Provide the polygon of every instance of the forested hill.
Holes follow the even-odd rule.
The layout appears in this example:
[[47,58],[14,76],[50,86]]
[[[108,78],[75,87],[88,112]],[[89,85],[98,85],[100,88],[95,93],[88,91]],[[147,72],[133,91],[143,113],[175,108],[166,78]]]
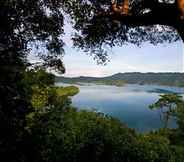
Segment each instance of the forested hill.
[[111,76],[98,78],[99,77],[77,77],[73,78],[59,77],[57,75],[56,80],[56,82],[75,83],[79,82],[96,83],[100,83],[116,85],[122,85],[123,83],[136,84],[151,84],[160,85],[179,86],[184,86],[184,73],[140,73],[134,72],[136,73],[118,73]]

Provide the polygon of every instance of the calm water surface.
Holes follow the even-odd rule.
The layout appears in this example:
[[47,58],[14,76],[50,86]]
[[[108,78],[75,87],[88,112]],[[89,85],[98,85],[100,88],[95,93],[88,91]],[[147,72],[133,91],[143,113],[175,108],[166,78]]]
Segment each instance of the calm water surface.
[[[182,88],[162,86],[148,85],[126,85],[122,87],[110,86],[103,85],[87,84],[82,85],[76,85],[80,88],[80,93],[73,97],[72,98],[73,105],[80,109],[95,110],[99,112],[102,112],[116,118],[125,123],[130,127],[135,129],[141,132],[144,132],[157,129],[163,127],[163,123],[160,118],[160,111],[155,111],[148,109],[149,105],[153,103],[159,99],[159,95],[166,93],[177,93],[184,94],[184,89]],[[175,121],[170,121],[170,127],[176,127]],[[68,84],[58,83],[57,82],[56,86],[65,86]]]

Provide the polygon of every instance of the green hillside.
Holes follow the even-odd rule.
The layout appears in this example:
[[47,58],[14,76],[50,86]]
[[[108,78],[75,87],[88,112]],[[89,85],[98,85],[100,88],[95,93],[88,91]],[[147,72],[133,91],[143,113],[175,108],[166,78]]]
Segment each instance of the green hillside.
[[56,76],[56,82],[73,83],[81,82],[90,83],[97,83],[109,85],[123,86],[125,83],[132,84],[142,84],[140,85],[147,84],[161,85],[174,86],[183,87],[184,85],[184,73],[118,73],[111,76],[98,78],[99,77],[81,77],[69,78]]

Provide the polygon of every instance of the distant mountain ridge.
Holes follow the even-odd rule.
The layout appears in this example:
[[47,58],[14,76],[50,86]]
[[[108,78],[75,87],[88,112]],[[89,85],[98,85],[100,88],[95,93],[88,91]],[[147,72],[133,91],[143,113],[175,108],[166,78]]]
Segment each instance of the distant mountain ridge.
[[87,77],[83,76],[70,78],[64,77],[59,76],[61,77],[56,76],[56,82],[73,83],[81,82],[92,83],[99,83],[97,82],[103,83],[103,81],[106,85],[106,83],[110,83],[114,84],[114,83],[122,81],[122,82],[130,84],[151,84],[160,85],[177,86],[184,87],[184,73],[150,73],[145,73],[133,72],[131,73],[118,73],[110,76],[104,77]]

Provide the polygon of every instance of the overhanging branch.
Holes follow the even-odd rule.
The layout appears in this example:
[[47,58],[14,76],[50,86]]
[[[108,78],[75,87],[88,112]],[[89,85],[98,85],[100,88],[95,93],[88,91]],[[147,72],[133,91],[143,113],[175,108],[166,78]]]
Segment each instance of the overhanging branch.
[[145,26],[158,25],[163,25],[173,27],[177,30],[184,42],[184,20],[180,19],[179,11],[177,6],[176,3],[173,4],[159,3],[154,0],[149,1],[155,4],[153,5],[155,6],[151,7],[150,4],[145,5],[147,6],[143,5],[145,2],[148,3],[148,0],[144,0],[142,5],[147,8],[148,7],[150,6],[151,10],[150,12],[137,14],[130,13],[130,15],[125,15],[118,13],[108,11],[110,12],[108,12],[100,13],[93,17],[93,20],[105,18],[107,18],[111,21],[118,21],[123,25],[125,25],[129,27]]

